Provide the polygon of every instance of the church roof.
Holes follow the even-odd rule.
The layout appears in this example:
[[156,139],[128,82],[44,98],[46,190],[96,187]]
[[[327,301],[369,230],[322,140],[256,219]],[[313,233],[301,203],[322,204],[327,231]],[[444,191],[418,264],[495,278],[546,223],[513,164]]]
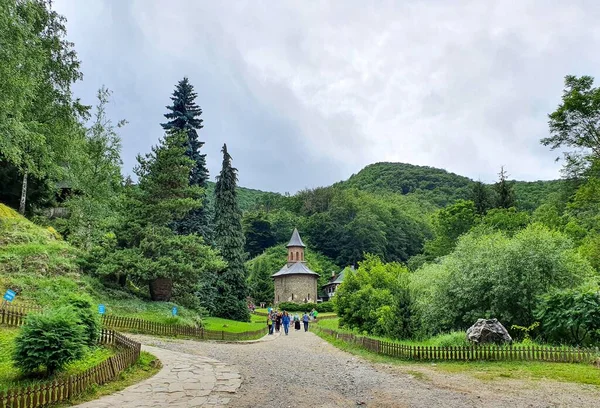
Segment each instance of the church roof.
[[276,273],[271,276],[276,277],[286,275],[313,275],[318,277],[319,275],[308,268],[305,262],[295,262],[290,265],[286,264]]
[[293,232],[292,236],[287,246],[288,247],[305,247],[304,243],[303,243],[298,231],[296,227]]
[[[346,268],[341,271],[341,272],[329,279],[329,281],[324,285],[322,286],[326,286],[334,284],[341,284],[345,278],[345,274]],[[352,272],[354,271],[354,267],[352,266],[348,269]]]

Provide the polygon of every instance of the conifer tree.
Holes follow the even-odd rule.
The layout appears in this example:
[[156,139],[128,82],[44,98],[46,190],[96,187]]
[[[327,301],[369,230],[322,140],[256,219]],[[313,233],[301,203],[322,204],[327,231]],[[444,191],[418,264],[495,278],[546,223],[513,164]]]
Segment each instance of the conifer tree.
[[[205,142],[200,141],[197,130],[203,128],[203,122],[200,118],[202,111],[195,101],[197,94],[186,76],[177,85],[171,97],[172,105],[165,107],[170,111],[165,116],[169,121],[160,125],[168,132],[184,131],[187,135],[186,149],[185,153],[194,163],[189,175],[189,186],[198,186],[206,190],[209,174],[206,164],[206,155],[199,153]],[[177,221],[173,226],[176,231],[181,234],[188,234],[197,233],[209,241],[211,237],[210,218],[208,214],[206,194],[202,198],[202,207],[192,211],[182,219]]]
[[218,275],[217,286],[216,316],[242,321],[249,321],[249,314],[245,300],[248,293],[246,282],[245,255],[244,249],[245,241],[241,220],[241,212],[238,207],[236,196],[237,174],[237,169],[233,168],[231,164],[232,159],[227,150],[225,143],[222,148],[223,158],[222,169],[217,179],[215,187],[215,217],[214,221],[215,233],[215,239],[217,246],[228,265],[226,269]]
[[472,200],[475,204],[476,212],[480,215],[486,215],[487,211],[491,207],[491,203],[490,194],[488,188],[485,184],[480,181],[474,183],[472,191]]
[[516,203],[514,191],[513,184],[507,180],[508,175],[502,165],[499,175],[499,180],[494,186],[497,195],[497,199],[496,208],[505,208],[507,209],[515,206]]

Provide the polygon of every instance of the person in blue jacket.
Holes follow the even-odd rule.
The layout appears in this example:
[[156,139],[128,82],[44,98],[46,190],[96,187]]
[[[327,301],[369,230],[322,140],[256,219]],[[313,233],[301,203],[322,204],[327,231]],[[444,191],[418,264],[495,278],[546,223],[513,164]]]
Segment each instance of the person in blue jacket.
[[304,326],[304,331],[306,332],[308,331],[309,321],[309,316],[307,312],[305,312],[302,318],[302,319]]
[[289,312],[284,311],[283,313],[282,322],[284,329],[285,335],[288,335],[290,321],[290,317],[288,313]]

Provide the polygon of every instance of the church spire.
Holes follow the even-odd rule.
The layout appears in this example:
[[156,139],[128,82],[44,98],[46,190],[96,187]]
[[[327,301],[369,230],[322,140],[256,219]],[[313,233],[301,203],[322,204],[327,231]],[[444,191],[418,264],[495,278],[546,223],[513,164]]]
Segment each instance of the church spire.
[[295,228],[293,232],[292,236],[287,246],[288,252],[288,266],[293,263],[300,262],[304,262],[304,250],[305,246],[301,238],[297,229]]
[[287,246],[288,248],[291,247],[300,247],[304,248],[305,246],[303,242],[296,227],[293,232],[292,236]]

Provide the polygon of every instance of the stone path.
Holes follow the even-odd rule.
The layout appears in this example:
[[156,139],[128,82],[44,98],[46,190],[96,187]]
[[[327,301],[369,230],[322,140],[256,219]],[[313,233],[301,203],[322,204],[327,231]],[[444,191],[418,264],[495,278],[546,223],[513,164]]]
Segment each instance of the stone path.
[[163,365],[162,369],[154,376],[138,384],[134,385],[114,394],[77,406],[84,408],[111,408],[158,407],[186,408],[190,407],[220,407],[227,406],[231,398],[240,388],[242,381],[240,374],[230,366],[210,358],[147,346],[143,346],[143,350],[147,351],[159,358]]

